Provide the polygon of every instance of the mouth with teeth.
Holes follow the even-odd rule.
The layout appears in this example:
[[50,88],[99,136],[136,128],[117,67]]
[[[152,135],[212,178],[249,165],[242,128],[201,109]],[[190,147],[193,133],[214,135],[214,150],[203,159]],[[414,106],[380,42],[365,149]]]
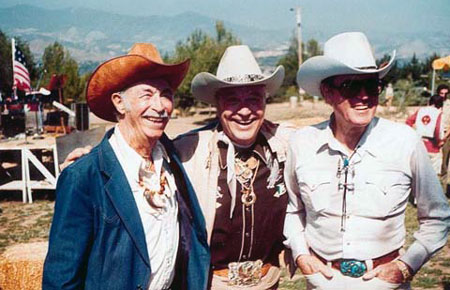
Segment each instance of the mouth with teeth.
[[154,123],[162,124],[163,123],[167,120],[167,118],[148,116],[143,116],[143,120],[144,119],[147,121]]
[[250,125],[255,121],[252,119],[248,120],[233,120],[235,123],[241,126],[246,126]]

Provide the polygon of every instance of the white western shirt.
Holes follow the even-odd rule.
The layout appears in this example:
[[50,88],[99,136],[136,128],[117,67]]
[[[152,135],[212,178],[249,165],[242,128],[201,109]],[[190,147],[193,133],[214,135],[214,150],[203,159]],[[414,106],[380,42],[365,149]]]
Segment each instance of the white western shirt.
[[[302,254],[310,254],[310,248],[327,260],[348,259],[368,260],[382,256],[402,247],[405,241],[406,232],[404,224],[405,212],[410,192],[414,195],[417,201],[419,228],[414,235],[415,241],[400,259],[406,263],[415,271],[446,243],[448,227],[450,220],[450,209],[422,142],[413,130],[405,125],[378,118],[374,118],[368,126],[352,156],[344,146],[335,139],[328,121],[298,130],[292,135],[285,170],[286,183],[289,195],[289,201],[284,231],[286,238],[285,244],[292,249],[294,259]],[[345,176],[344,159],[348,160],[346,203],[346,215],[342,217]]]
[[[114,132],[110,138],[109,141],[124,171],[133,194],[141,219],[144,230],[151,268],[151,274],[149,290],[169,289],[174,277],[179,237],[178,212],[178,207],[175,195],[177,189],[174,178],[168,167],[164,167],[168,185],[165,189],[165,193],[167,197],[165,206],[161,209],[155,209],[150,206],[143,194],[143,189],[138,184],[140,167],[145,160],[131,147],[130,147],[121,134],[118,126],[116,126]],[[152,151],[152,157],[155,168],[155,172],[159,175],[164,164],[164,160],[168,161],[168,157],[162,144],[158,141]]]

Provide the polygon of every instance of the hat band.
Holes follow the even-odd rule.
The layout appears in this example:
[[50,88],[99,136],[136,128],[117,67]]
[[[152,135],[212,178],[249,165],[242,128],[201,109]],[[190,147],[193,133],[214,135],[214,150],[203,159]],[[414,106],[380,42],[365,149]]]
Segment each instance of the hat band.
[[227,77],[223,79],[223,81],[235,83],[244,83],[258,81],[264,79],[264,77],[263,75],[255,74],[244,74],[246,75],[233,76]]

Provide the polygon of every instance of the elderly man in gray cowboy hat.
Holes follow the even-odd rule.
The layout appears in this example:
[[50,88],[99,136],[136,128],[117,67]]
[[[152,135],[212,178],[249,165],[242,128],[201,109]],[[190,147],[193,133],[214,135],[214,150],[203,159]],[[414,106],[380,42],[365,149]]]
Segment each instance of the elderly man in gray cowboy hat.
[[228,47],[220,61],[216,75],[205,72],[200,73],[195,76],[192,83],[192,93],[199,100],[217,107],[217,119],[204,127],[182,135],[175,139],[174,143],[194,187],[205,218],[211,254],[211,289],[276,289],[280,278],[279,255],[283,247],[283,224],[288,200],[283,179],[283,172],[286,156],[288,135],[294,131],[287,126],[279,126],[264,119],[266,98],[275,93],[282,83],[284,76],[284,69],[281,65],[269,76],[264,76],[248,46],[242,45]]
[[[391,68],[394,58],[384,67],[377,68],[371,46],[363,32],[339,33],[324,44],[324,55],[310,58],[300,67],[297,78],[298,84],[312,95],[322,96],[334,109],[330,119],[322,123],[298,130],[291,136],[285,174],[289,198],[289,202],[285,225],[286,245],[292,249],[297,265],[306,277],[308,289],[408,289],[410,279],[430,257],[446,244],[450,216],[450,209],[422,142],[412,129],[402,124],[375,117],[379,94],[382,87],[380,81]],[[419,229],[414,233],[415,240],[407,250],[403,249],[405,241],[405,211],[410,193],[416,198]]]
[[90,110],[100,118],[119,123],[107,132],[102,142],[89,153],[62,171],[57,183],[55,211],[49,239],[49,249],[44,266],[43,289],[186,289],[197,290],[207,288],[210,259],[204,222],[196,196],[170,140],[163,134],[173,107],[173,93],[183,80],[189,67],[189,60],[176,64],[165,64],[153,44],[135,44],[128,54],[114,58],[103,63],[94,71],[88,83],[86,94]]

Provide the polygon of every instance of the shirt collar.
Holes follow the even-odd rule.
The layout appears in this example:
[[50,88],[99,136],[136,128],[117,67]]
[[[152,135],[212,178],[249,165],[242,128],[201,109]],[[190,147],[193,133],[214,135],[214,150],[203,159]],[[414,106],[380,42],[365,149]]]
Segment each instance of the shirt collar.
[[[334,114],[332,114],[329,119],[329,120],[318,125],[323,128],[320,131],[318,140],[316,153],[321,153],[327,148],[347,154],[347,150],[345,148],[335,137],[332,130],[331,125],[333,119],[334,121]],[[357,145],[358,150],[359,152],[363,151],[367,152],[375,157],[378,155],[378,150],[373,142],[368,142],[368,140],[371,136],[371,134],[379,121],[379,117],[374,117],[371,121],[366,128]]]
[[[267,166],[267,159],[265,153],[266,152],[265,148],[267,144],[267,140],[265,138],[262,134],[258,134],[257,138],[254,144],[249,148],[247,149],[252,150]],[[221,169],[225,169],[227,166],[227,161],[226,163],[228,145],[221,141],[218,141],[219,155],[219,162]],[[243,149],[237,149],[237,145],[236,147],[236,152],[237,153]]]
[[[126,160],[126,164],[127,168],[125,171],[129,176],[135,180],[139,180],[139,172],[141,165],[144,160],[126,141],[123,136],[118,125],[116,125],[114,132],[120,152],[123,156],[123,160]],[[166,160],[166,162],[169,162],[169,158],[165,149],[158,139],[152,151],[152,157],[154,164],[156,173],[159,175],[161,171],[161,167],[163,166],[163,160]]]

